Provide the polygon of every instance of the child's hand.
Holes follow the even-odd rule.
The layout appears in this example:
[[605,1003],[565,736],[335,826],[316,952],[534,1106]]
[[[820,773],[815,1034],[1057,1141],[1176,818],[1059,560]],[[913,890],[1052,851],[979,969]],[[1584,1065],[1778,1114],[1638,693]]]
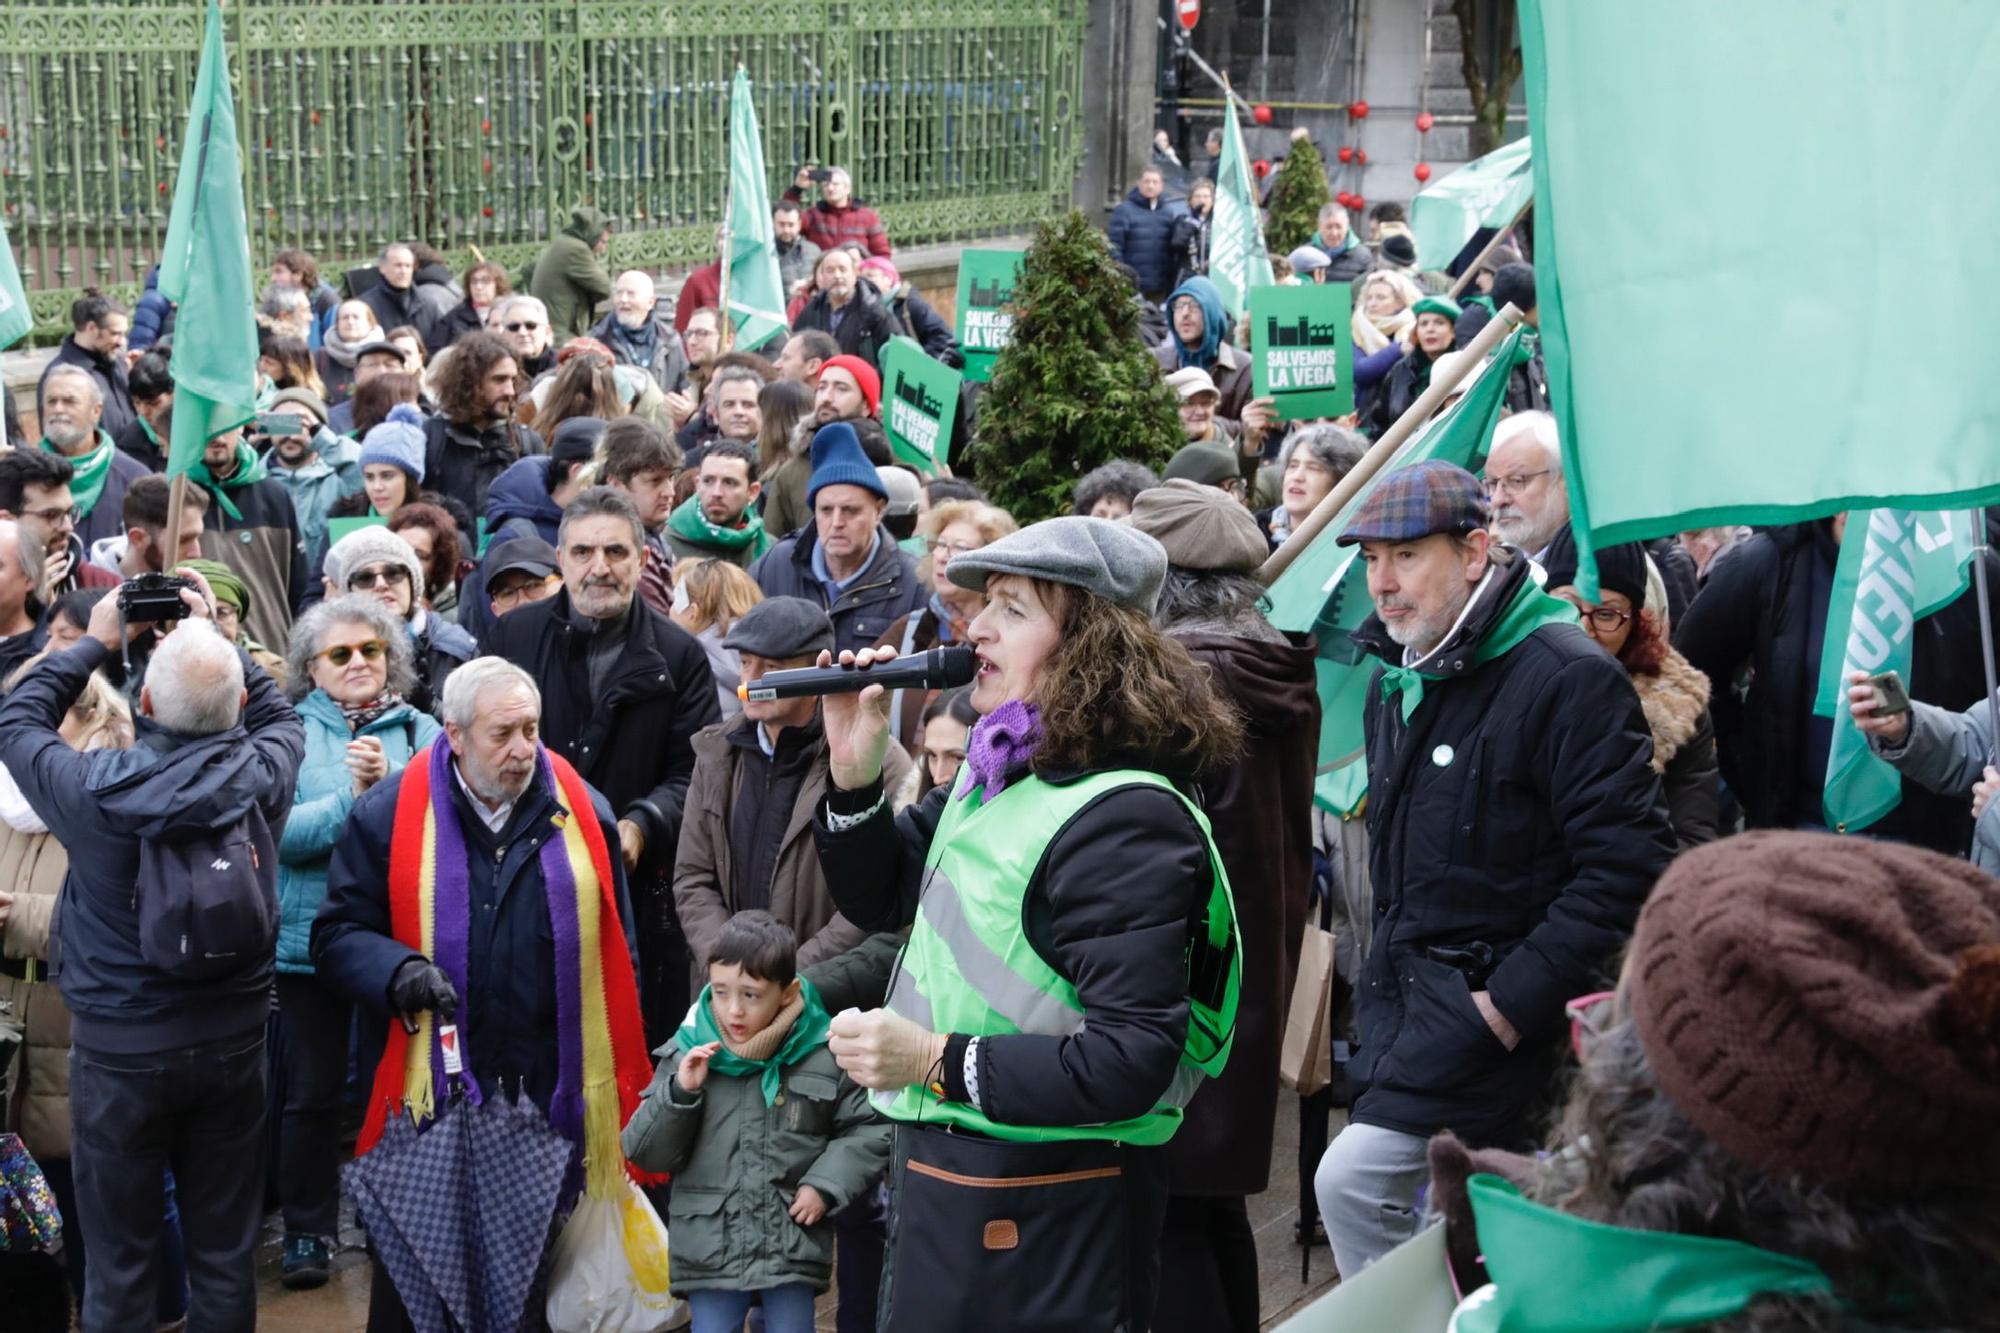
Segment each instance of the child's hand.
[[675,1076],[683,1090],[691,1094],[700,1091],[704,1084],[708,1071],[708,1061],[722,1048],[719,1041],[697,1046],[686,1052]]
[[821,1221],[828,1211],[826,1201],[812,1186],[801,1184],[789,1211],[791,1218],[801,1226],[810,1227]]

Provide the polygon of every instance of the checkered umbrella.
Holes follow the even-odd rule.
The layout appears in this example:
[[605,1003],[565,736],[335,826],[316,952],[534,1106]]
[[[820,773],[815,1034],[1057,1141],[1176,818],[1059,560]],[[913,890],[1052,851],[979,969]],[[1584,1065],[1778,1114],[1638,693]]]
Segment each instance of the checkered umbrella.
[[477,1104],[455,1095],[439,1119],[420,1131],[406,1115],[396,1117],[373,1150],[345,1167],[342,1175],[378,1257],[391,1278],[418,1333],[513,1333],[519,1326],[550,1235],[561,1190],[574,1150],[531,1101],[489,1093]]

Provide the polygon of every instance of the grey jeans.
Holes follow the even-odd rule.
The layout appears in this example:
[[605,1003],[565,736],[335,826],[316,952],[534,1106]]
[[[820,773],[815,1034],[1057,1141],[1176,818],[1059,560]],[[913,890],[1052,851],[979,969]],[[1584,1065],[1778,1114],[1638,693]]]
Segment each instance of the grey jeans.
[[1426,1152],[1428,1139],[1369,1124],[1349,1123],[1327,1148],[1314,1177],[1315,1193],[1341,1278],[1346,1281],[1418,1232],[1422,1218],[1416,1204],[1428,1175]]

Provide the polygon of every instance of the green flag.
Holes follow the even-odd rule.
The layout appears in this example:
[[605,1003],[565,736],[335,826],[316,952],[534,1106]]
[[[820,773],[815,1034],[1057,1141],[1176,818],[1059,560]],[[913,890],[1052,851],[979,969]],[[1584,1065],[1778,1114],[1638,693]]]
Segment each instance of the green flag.
[[1954,601],[1969,586],[1969,565],[1978,544],[1972,511],[1958,510],[1928,513],[1889,508],[1849,511],[1827,616],[1815,712],[1834,722],[1823,791],[1822,810],[1827,827],[1842,832],[1866,828],[1897,806],[1901,792],[1901,774],[1871,751],[1847,707],[1846,677],[1851,671],[1899,673],[1907,685],[1911,671],[1914,622]]
[[747,71],[739,64],[730,92],[729,312],[738,345],[754,349],[788,327],[785,295],[775,249],[763,150]]
[[880,356],[882,421],[894,455],[930,476],[947,464],[963,376],[960,372],[929,356],[915,340],[898,334],[885,344]]
[[[1990,85],[2000,73],[2000,5],[1930,0],[1832,7],[1819,0],[1691,0],[1671,5],[1522,0],[1520,11],[1533,151],[1537,301],[1573,523],[1581,550],[1720,523],[1783,524],[1869,506],[1941,511],[2000,500],[2000,416],[1987,349],[1976,336],[1900,337],[1885,330],[1973,330],[1983,326],[2000,271],[1989,220],[2000,215],[2000,172],[1973,167],[1991,157],[1983,118],[1950,111],[1956,91]],[[1898,277],[1908,255],[1950,256],[1948,276],[1912,289]],[[1757,127],[1786,125],[1782,148]]]
[[1373,611],[1359,546],[1337,546],[1336,540],[1381,480],[1399,468],[1430,459],[1443,459],[1477,472],[1483,461],[1502,407],[1507,383],[1523,334],[1518,328],[1504,340],[1461,398],[1406,442],[1269,588],[1265,601],[1268,618],[1279,629],[1316,635],[1318,688],[1323,717],[1314,797],[1323,808],[1345,817],[1358,809],[1367,789],[1362,708],[1369,683],[1381,665],[1354,642],[1352,634]]
[[4,218],[0,218],[0,350],[10,346],[30,331],[34,320],[6,231]]
[[1209,278],[1214,282],[1232,319],[1245,311],[1251,288],[1270,285],[1275,281],[1265,241],[1255,185],[1243,143],[1233,98],[1229,98],[1225,121],[1223,153],[1219,163],[1211,229]]
[[1533,191],[1530,140],[1525,137],[1472,162],[1427,186],[1410,200],[1409,219],[1421,267],[1443,271],[1482,227],[1506,228],[1531,199]]
[[178,476],[200,461],[207,441],[252,419],[256,411],[258,343],[242,181],[242,165],[232,93],[225,60],[221,12],[216,0],[209,0],[203,48],[160,266],[158,290],[180,308],[170,365],[175,391],[167,475]]

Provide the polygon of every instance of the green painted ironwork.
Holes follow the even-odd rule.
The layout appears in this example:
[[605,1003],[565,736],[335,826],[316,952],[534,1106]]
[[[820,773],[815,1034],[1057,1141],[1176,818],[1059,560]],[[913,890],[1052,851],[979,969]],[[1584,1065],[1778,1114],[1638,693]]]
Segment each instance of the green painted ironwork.
[[[578,203],[592,203],[616,220],[610,263],[657,270],[708,258],[727,174],[726,89],[739,61],[751,72],[775,198],[801,161],[844,164],[899,246],[1015,231],[1066,206],[1080,155],[1081,53],[1086,0],[237,0],[226,9],[256,263],[288,245],[311,251],[329,275],[368,261],[390,240],[426,239],[462,266],[477,251],[518,271]],[[134,300],[163,237],[201,35],[200,0],[81,4],[68,0],[7,0],[0,8],[0,197],[43,342],[67,332],[67,305],[88,285]]]

